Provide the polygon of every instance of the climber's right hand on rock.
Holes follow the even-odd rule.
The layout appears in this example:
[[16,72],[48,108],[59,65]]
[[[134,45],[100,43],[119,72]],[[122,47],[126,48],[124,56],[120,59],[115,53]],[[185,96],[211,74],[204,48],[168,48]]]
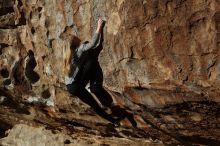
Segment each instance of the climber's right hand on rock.
[[102,27],[104,23],[104,21],[100,18],[99,17],[98,23],[98,27]]
[[100,33],[104,25],[104,22],[100,17],[98,21],[96,33]]

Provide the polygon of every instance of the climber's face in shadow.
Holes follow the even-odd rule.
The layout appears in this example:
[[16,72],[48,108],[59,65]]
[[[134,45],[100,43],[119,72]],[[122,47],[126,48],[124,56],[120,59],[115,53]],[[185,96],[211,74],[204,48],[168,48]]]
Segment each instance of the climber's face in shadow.
[[71,44],[71,49],[75,49],[80,46],[81,42],[81,41],[78,37],[74,36],[73,36]]
[[85,42],[82,43],[85,44],[89,43],[89,41],[85,41]]

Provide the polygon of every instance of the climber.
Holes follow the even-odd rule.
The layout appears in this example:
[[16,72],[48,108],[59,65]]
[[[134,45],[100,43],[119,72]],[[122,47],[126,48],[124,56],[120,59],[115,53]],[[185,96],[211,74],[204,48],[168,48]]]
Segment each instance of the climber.
[[[84,102],[93,108],[95,112],[99,115],[112,123],[116,126],[118,126],[118,120],[114,118],[109,114],[105,112],[106,111],[102,109],[97,102],[93,97],[86,89],[86,85],[90,82],[90,91],[96,94],[103,90],[102,84],[103,80],[103,76],[101,68],[98,61],[98,56],[102,48],[101,44],[102,44],[103,39],[102,39],[104,23],[105,23],[103,20],[99,19],[98,22],[97,28],[95,33],[90,41],[86,41],[80,45],[79,46],[79,42],[76,37],[73,37],[71,47],[71,49],[74,49],[74,52],[71,58],[70,65],[70,69],[68,77],[65,77],[65,82],[67,86],[67,90],[73,95],[77,96],[78,97]],[[107,99],[101,99],[101,103],[105,105],[110,102],[112,102],[112,101],[111,97]],[[99,98],[100,101],[100,95],[98,98]]]

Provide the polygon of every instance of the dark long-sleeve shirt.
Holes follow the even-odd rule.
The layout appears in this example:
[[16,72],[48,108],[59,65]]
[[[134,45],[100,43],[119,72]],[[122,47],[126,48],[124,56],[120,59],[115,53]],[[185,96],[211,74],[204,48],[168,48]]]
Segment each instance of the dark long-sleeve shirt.
[[[76,51],[77,58],[79,58],[79,59],[83,57],[84,52],[86,52],[92,49],[95,49],[98,45],[99,47],[101,36],[101,34],[99,33],[95,33],[91,39],[88,43],[84,43],[79,46]],[[79,72],[80,68],[78,65],[73,72],[74,73],[70,76],[66,76],[65,79],[65,83],[66,85],[70,84],[74,81],[76,76]]]
[[100,33],[95,33],[92,38],[88,43],[84,43],[78,47],[76,51],[78,52],[76,53],[78,58],[80,58],[82,56],[83,52],[85,52],[91,49],[95,49],[100,43]]

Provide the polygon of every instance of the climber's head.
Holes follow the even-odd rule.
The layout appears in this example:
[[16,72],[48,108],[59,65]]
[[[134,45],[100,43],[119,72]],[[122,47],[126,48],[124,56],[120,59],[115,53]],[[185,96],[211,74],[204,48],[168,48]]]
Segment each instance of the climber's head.
[[78,37],[74,36],[73,35],[71,42],[71,47],[70,45],[71,49],[75,49],[80,46],[81,41]]
[[89,43],[89,41],[84,41],[83,44],[85,44]]
[[73,34],[70,38],[70,48],[66,48],[64,56],[64,74],[68,75],[67,74],[69,73],[71,61],[73,53],[76,48],[80,46],[80,42],[81,42],[79,38],[74,35]]
[[28,50],[27,55],[30,56],[34,56],[34,52],[32,50]]

